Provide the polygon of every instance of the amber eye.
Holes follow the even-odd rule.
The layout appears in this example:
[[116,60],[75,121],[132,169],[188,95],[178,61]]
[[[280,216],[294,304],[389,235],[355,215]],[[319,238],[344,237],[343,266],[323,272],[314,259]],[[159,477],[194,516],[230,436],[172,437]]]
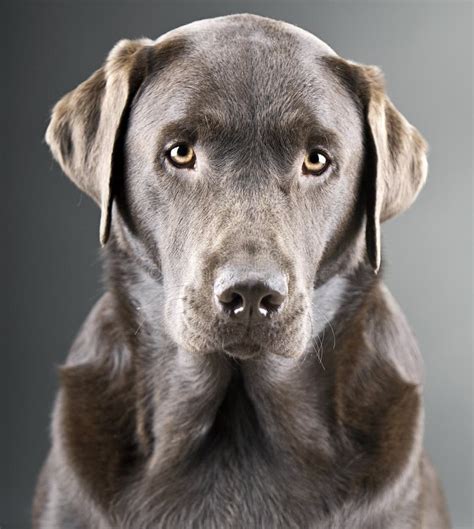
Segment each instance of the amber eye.
[[189,144],[181,143],[174,146],[167,152],[167,156],[171,163],[177,167],[182,168],[191,168],[194,166],[196,157],[194,150]]
[[320,151],[314,150],[305,155],[303,166],[303,173],[308,174],[319,176],[329,167],[330,162],[328,157]]

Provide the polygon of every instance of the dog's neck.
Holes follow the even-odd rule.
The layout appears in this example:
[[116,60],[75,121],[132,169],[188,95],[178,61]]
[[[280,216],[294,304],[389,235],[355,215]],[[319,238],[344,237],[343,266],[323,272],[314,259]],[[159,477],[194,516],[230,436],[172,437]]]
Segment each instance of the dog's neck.
[[[123,270],[130,270],[130,263],[123,267],[123,260],[115,260],[109,271],[109,284],[121,327],[126,330],[125,334],[136,374],[139,407],[137,425],[140,441],[148,454],[151,466],[186,459],[185,454],[193,455],[209,443],[232,441],[235,446],[244,446],[243,437],[253,443],[272,441],[276,450],[305,452],[305,448],[323,458],[331,453],[330,432],[332,395],[334,391],[336,344],[347,331],[367,292],[375,283],[373,275],[362,267],[348,275],[336,276],[314,291],[313,338],[308,348],[300,358],[284,358],[274,352],[257,359],[239,361],[229,358],[224,352],[204,355],[187,353],[171,342],[162,324],[162,314],[155,308],[160,302],[156,280],[143,270],[135,268],[132,274],[123,275]],[[150,299],[150,292],[154,293],[154,301]]]

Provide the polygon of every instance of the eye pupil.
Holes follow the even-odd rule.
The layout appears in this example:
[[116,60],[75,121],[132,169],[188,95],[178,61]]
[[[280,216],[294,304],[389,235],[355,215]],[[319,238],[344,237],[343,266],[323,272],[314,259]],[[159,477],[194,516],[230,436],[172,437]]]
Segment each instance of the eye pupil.
[[187,156],[189,151],[189,147],[186,145],[182,144],[177,147],[176,154],[179,157],[185,157]]
[[309,156],[309,161],[313,164],[324,163],[323,157],[322,156],[319,152],[315,151],[313,151]]

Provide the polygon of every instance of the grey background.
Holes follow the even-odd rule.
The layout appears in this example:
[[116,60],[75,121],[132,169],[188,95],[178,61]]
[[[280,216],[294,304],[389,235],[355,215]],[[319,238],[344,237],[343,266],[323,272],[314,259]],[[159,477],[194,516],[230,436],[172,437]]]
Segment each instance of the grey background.
[[429,181],[414,207],[401,217],[384,225],[387,268],[386,280],[405,311],[418,338],[426,363],[426,445],[442,476],[456,528],[472,528],[473,461],[472,452],[472,117],[472,7],[471,3],[393,2],[261,2],[124,2],[12,2],[2,9],[1,157],[2,177],[2,314],[0,388],[0,527],[27,528],[34,481],[48,447],[48,424],[57,384],[55,366],[62,362],[81,323],[101,291],[98,252],[98,210],[69,182],[52,160],[42,140],[50,107],[66,92],[90,75],[100,64],[112,45],[122,37],[156,37],[168,30],[195,19],[236,12],[252,12],[286,20],[314,32],[345,57],[383,67],[391,96],[400,110],[422,131],[431,145]]

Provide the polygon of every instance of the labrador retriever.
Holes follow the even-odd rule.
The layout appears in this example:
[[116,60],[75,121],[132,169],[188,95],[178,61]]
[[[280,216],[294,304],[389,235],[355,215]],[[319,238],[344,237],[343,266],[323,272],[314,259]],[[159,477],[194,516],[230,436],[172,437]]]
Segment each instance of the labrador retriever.
[[381,223],[411,206],[427,175],[426,143],[388,99],[380,69],[344,60],[318,38],[290,24],[246,14],[194,22],[153,40],[123,40],[114,47],[102,68],[55,105],[45,139],[65,173],[101,206],[100,230],[107,291],[91,311],[60,373],[60,388],[52,420],[52,448],[40,476],[34,504],[34,527],[44,529],[448,529],[450,525],[438,479],[423,449],[422,367],[419,352],[406,320],[381,279]]

